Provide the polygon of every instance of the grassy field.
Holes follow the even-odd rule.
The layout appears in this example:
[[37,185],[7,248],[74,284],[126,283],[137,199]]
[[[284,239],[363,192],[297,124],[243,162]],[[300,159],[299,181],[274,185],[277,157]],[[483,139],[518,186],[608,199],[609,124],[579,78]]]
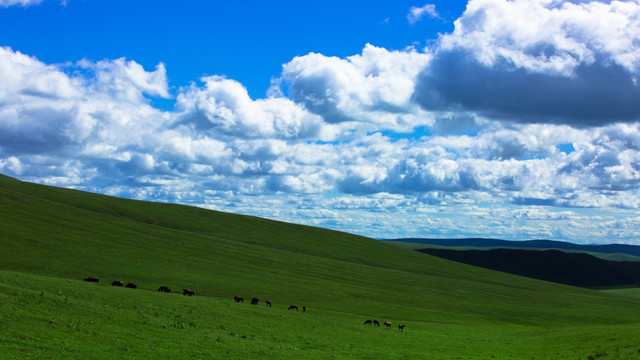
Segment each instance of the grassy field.
[[[210,358],[319,359],[640,359],[640,296],[631,290],[599,291],[581,289],[518,277],[447,261],[362,237],[327,230],[182,206],[134,201],[20,182],[0,175],[0,345],[0,358],[19,359]],[[393,322],[391,330],[362,324],[367,318]],[[112,280],[137,282],[139,290],[108,286]],[[249,298],[271,299],[273,307],[249,305]],[[197,293],[191,298],[174,292],[187,286]],[[155,291],[161,284],[175,289],[171,295]],[[286,310],[291,303],[307,307],[307,312]],[[89,275],[102,278],[99,284],[81,281]],[[245,303],[233,303],[235,293],[245,298]],[[397,330],[398,323],[406,323],[405,332]]]

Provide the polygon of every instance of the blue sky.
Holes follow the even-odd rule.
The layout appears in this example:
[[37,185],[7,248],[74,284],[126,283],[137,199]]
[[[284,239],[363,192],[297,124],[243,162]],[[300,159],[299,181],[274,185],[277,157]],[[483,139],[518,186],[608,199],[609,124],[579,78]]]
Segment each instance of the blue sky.
[[164,0],[158,1],[126,1],[72,0],[61,6],[59,1],[44,1],[37,6],[13,6],[5,8],[0,15],[0,33],[2,44],[29,54],[37,54],[38,59],[47,63],[61,63],[85,58],[93,60],[112,59],[124,57],[134,60],[146,68],[151,68],[162,61],[170,72],[169,83],[175,87],[183,86],[205,75],[225,75],[241,82],[253,97],[264,97],[270,84],[270,77],[279,77],[282,65],[296,56],[316,52],[331,56],[345,57],[359,53],[366,43],[390,49],[402,49],[414,45],[422,48],[427,40],[435,39],[438,32],[452,31],[454,21],[464,10],[466,3],[462,1],[442,1],[442,18],[434,21],[420,21],[410,24],[407,19],[408,9],[420,3],[409,1],[331,1],[315,2],[293,1],[197,1],[180,2]]
[[640,85],[640,1],[497,0],[445,1],[321,1],[202,1],[0,0],[0,173],[24,180],[131,198],[178,203],[336,229],[374,237],[490,237],[519,240],[541,238],[588,243],[617,242],[640,244],[640,195]]

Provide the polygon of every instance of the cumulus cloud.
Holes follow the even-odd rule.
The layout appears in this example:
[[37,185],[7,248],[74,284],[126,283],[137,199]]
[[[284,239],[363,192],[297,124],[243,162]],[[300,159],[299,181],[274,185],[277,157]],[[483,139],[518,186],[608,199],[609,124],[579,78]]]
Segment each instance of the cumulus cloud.
[[161,62],[157,65],[155,71],[151,72],[145,71],[141,65],[132,60],[127,61],[124,57],[114,60],[105,60],[94,63],[84,60],[79,62],[79,66],[95,72],[96,76],[92,85],[96,92],[132,102],[137,102],[141,100],[144,94],[166,98],[170,97],[168,90],[168,85],[165,66]]
[[318,116],[310,113],[290,100],[282,97],[275,97],[264,99],[254,100],[250,98],[245,87],[236,81],[217,76],[210,76],[202,79],[205,84],[203,88],[193,85],[178,95],[177,102],[179,109],[183,112],[181,116],[184,124],[190,125],[201,131],[216,131],[230,136],[245,137],[266,137],[307,139],[312,138],[320,138],[329,140],[334,136],[329,128],[321,127],[322,119]]
[[[601,194],[626,190],[637,189],[640,181],[640,154],[637,147],[640,136],[640,132],[637,123],[633,125],[619,124],[596,130],[588,141],[575,143],[576,151],[568,155],[559,168],[559,178],[572,176],[581,180],[582,185]],[[635,207],[635,204],[631,206],[621,201],[618,206],[625,207]],[[633,203],[637,202],[634,198]]]
[[66,115],[74,111],[73,99],[81,96],[78,82],[54,67],[46,65],[33,58],[7,48],[0,48],[0,78],[3,85],[0,91],[0,143],[3,147],[7,147],[22,151],[38,151],[70,141],[77,135],[67,127],[69,123]]
[[491,117],[498,117],[527,122],[565,123],[580,126],[600,125],[616,122],[636,122],[640,117],[640,86],[637,81],[640,63],[640,5],[637,1],[589,2],[558,2],[546,0],[526,1],[474,0],[469,2],[465,13],[456,21],[453,33],[441,36],[436,54],[429,66],[422,71],[416,85],[415,99],[427,110],[462,109],[480,112]]
[[[79,170],[95,176],[96,169],[103,165],[107,168],[118,168],[104,163],[104,160],[120,162],[136,161],[159,145],[158,131],[166,128],[172,119],[171,115],[149,106],[146,96],[168,96],[166,77],[163,64],[159,64],[155,71],[147,72],[137,62],[121,60],[93,62],[83,60],[76,65],[54,66],[45,64],[33,58],[7,48],[0,48],[0,104],[0,149],[3,154],[23,154],[22,162],[33,162],[44,156],[50,156],[52,163],[64,161],[64,157],[85,159],[86,163]],[[84,76],[86,72],[93,76]],[[25,163],[22,168],[29,168]]]
[[415,88],[415,77],[423,69],[430,59],[430,55],[418,52],[413,49],[402,51],[390,51],[367,44],[361,54],[342,59],[314,53],[296,58],[283,66],[282,79],[287,84],[290,98],[310,111],[321,116],[327,122],[335,124],[350,122],[355,122],[399,130],[408,130],[419,124],[432,123],[431,118],[410,100]]
[[468,49],[481,64],[490,66],[505,60],[517,67],[536,72],[569,75],[582,63],[589,65],[595,62],[606,61],[603,57],[633,73],[637,72],[640,65],[638,51],[638,31],[640,24],[640,6],[635,0],[604,2],[599,1],[563,2],[544,0],[526,1],[474,0],[469,2],[466,10],[462,17],[455,21],[455,30],[441,39],[442,50],[461,49]]
[[413,6],[411,7],[407,16],[407,21],[408,19],[409,24],[414,24],[421,20],[424,16],[428,16],[432,18],[439,18],[439,15],[434,4],[426,4],[421,7],[417,7]]
[[[203,86],[192,85],[179,91],[175,111],[164,111],[151,107],[149,97],[169,97],[165,68],[161,63],[152,71],[147,71],[134,61],[122,59],[93,62],[86,60],[70,65],[52,66],[7,48],[0,48],[0,152],[4,158],[0,168],[5,173],[55,184],[80,184],[87,189],[135,197],[171,193],[173,179],[194,176],[200,180],[180,187],[177,193],[188,193],[207,185],[219,190],[252,194],[264,192],[316,192],[329,187],[318,185],[332,180],[331,169],[318,170],[318,163],[332,156],[333,152],[321,158],[324,147],[303,141],[333,141],[339,129],[287,98],[280,97],[252,100],[242,85],[235,81],[215,76],[203,78]],[[153,192],[139,190],[149,188],[164,189]],[[296,146],[294,154],[288,152]]]

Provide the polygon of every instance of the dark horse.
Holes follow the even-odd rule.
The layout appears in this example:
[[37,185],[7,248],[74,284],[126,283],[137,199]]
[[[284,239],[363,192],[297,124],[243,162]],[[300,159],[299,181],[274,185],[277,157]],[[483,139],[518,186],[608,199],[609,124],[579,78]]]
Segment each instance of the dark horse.
[[377,320],[373,320],[373,323],[374,325],[379,327],[380,326],[380,322]]
[[266,300],[265,302],[267,307],[272,307],[272,304],[270,300]]
[[234,300],[236,303],[243,302],[243,297],[242,297],[235,295],[234,298]]
[[195,292],[193,290],[185,288],[184,290],[183,288],[183,295],[194,296],[195,294]]
[[372,325],[372,320],[366,320],[364,323],[364,325],[368,325],[366,324],[371,325]]
[[127,288],[131,288],[136,289],[137,287],[138,286],[134,283],[127,283],[125,287]]
[[399,330],[402,331],[403,331],[403,330],[405,326],[405,324],[399,324],[398,327]]
[[293,304],[289,306],[288,309],[289,310],[291,310],[296,309],[294,310],[298,311],[298,306],[295,304]]
[[252,297],[251,304],[252,305],[258,305],[259,303],[259,298],[255,297],[253,299]]
[[157,291],[160,292],[171,293],[171,289],[169,287],[165,286],[160,286],[162,287],[159,287]]
[[111,285],[114,286],[123,287],[124,285],[123,281],[113,281]]
[[99,282],[99,278],[95,277],[88,277],[84,279],[84,281],[91,282],[97,282],[95,283]]

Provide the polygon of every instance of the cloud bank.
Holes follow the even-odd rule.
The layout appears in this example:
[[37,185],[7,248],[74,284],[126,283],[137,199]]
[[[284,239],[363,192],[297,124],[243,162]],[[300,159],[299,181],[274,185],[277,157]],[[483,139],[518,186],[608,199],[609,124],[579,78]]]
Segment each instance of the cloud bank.
[[453,110],[474,111],[490,117],[530,123],[564,123],[576,126],[599,126],[617,122],[636,122],[640,116],[638,75],[640,70],[640,8],[637,1],[587,2],[564,2],[544,0],[522,1],[479,0],[470,2],[464,14],[455,23],[455,31],[441,37],[437,53],[429,67],[425,68],[419,77],[415,100],[428,110]]
[[[176,202],[333,228],[377,237],[410,236],[485,236],[517,239],[537,237],[583,241],[638,241],[633,237],[640,229],[640,124],[640,93],[637,80],[640,67],[640,5],[637,1],[585,2],[472,0],[450,34],[443,34],[431,49],[390,50],[366,44],[361,53],[343,59],[312,53],[292,59],[282,67],[282,73],[266,97],[252,100],[243,84],[222,76],[206,76],[181,89],[169,89],[167,71],[162,63],[148,70],[132,59],[83,60],[61,65],[50,65],[8,47],[0,48],[0,172],[22,179],[133,198]],[[172,111],[153,107],[155,97],[175,101]]]

